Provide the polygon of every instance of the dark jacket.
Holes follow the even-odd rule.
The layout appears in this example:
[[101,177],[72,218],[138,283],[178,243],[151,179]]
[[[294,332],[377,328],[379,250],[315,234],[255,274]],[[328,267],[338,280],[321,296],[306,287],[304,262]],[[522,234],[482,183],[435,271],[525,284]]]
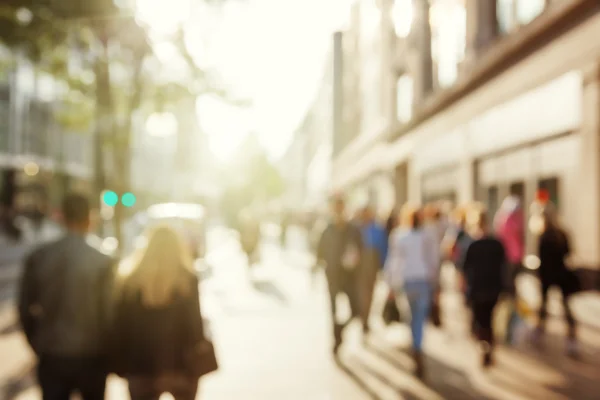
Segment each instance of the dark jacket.
[[190,288],[190,294],[186,296],[177,295],[169,304],[160,308],[149,308],[142,303],[141,292],[124,291],[117,302],[115,313],[116,314],[113,335],[112,359],[113,369],[122,376],[157,376],[167,373],[177,373],[185,375],[193,374],[190,364],[191,356],[194,350],[204,339],[203,323],[199,301],[198,279],[193,273],[181,268],[181,273],[186,275]]
[[570,245],[568,236],[561,230],[554,231],[546,231],[540,236],[539,243],[539,251],[540,265],[538,271],[542,284],[545,286],[557,285],[564,289],[572,290],[573,280],[573,273],[566,268],[565,259],[570,253]]
[[66,357],[97,357],[105,352],[105,340],[110,318],[110,304],[114,263],[112,259],[88,244],[85,237],[69,233],[57,241],[46,244],[33,252],[26,258],[20,289],[18,309],[22,328],[33,350],[39,355],[46,355]]
[[467,249],[464,264],[464,272],[468,286],[468,291],[467,296],[471,301],[484,300],[496,297],[505,289],[506,265],[507,261],[505,251],[501,242],[495,238],[490,236],[485,236],[472,242]]
[[[359,257],[362,258],[363,247],[362,236],[360,229],[352,223],[346,223],[342,226],[338,225],[334,223],[330,223],[321,236],[318,247],[317,255],[318,259],[326,262],[326,273],[329,279],[335,279],[343,268],[342,263],[342,258],[348,246],[355,246],[359,253]],[[361,260],[359,259],[357,264],[361,266]]]

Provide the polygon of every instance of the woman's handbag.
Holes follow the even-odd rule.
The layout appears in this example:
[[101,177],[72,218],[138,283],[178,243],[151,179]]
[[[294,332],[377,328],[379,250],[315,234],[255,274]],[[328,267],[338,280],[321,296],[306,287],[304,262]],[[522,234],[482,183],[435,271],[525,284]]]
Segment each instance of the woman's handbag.
[[384,306],[382,316],[385,324],[388,325],[395,322],[402,322],[400,312],[397,306],[395,293],[391,290],[390,290]]
[[192,352],[188,353],[188,360],[187,358],[188,369],[192,372],[194,376],[200,377],[215,371],[218,369],[218,363],[213,343],[209,339],[204,339],[196,344]]
[[430,312],[430,319],[432,323],[435,327],[441,327],[441,321],[440,298],[440,289],[436,289],[433,294]]

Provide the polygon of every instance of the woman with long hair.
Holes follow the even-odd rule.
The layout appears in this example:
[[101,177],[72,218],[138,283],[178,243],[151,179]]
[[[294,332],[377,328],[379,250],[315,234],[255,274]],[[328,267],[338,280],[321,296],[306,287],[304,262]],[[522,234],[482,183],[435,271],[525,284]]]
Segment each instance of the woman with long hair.
[[546,204],[541,211],[541,221],[539,241],[539,254],[540,264],[538,271],[541,283],[541,296],[542,300],[539,317],[539,323],[535,337],[539,340],[544,332],[547,315],[547,300],[549,288],[556,286],[561,290],[566,319],[568,327],[567,354],[572,357],[577,357],[576,324],[569,302],[572,294],[578,291],[578,279],[566,266],[565,260],[570,254],[570,248],[569,237],[558,221],[557,214],[554,207],[550,204]]
[[193,400],[196,396],[199,377],[217,366],[202,365],[203,359],[200,349],[212,351],[212,347],[204,336],[203,320],[200,310],[198,283],[189,249],[176,231],[167,226],[158,226],[149,233],[147,246],[134,255],[129,266],[120,270],[120,290],[116,308],[113,356],[117,372],[128,380],[131,400],[158,399],[162,393],[169,392],[178,400]]
[[389,242],[390,247],[384,270],[387,282],[397,295],[398,308],[402,308],[405,295],[408,302],[411,314],[411,320],[410,324],[413,342],[413,348],[416,367],[416,375],[420,378],[424,377],[424,368],[422,348],[424,328],[430,310],[433,291],[438,272],[439,260],[437,249],[438,243],[423,229],[420,209],[405,207],[402,213],[403,224],[407,229],[397,230],[393,232]]

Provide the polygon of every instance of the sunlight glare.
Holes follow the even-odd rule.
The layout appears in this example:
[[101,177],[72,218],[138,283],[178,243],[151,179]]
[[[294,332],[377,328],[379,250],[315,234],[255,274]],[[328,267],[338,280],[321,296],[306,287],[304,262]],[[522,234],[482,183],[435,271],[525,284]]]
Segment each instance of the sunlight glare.
[[254,126],[251,110],[242,109],[230,105],[216,97],[207,95],[199,97],[196,104],[197,113],[200,126],[207,136],[209,148],[212,154],[221,162],[229,162],[236,153],[239,147],[245,138]]
[[173,34],[189,17],[192,9],[191,0],[136,0],[136,14],[140,22],[149,26],[151,30],[159,34]]

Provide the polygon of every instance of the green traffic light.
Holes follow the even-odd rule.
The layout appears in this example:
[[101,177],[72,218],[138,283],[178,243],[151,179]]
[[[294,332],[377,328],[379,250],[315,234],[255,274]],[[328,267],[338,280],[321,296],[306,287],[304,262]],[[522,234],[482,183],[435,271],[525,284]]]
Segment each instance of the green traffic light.
[[104,204],[113,207],[118,203],[118,195],[113,191],[105,191],[103,195],[103,200]]
[[126,207],[132,207],[135,205],[136,201],[136,197],[133,193],[127,192],[128,193],[124,193],[121,197],[121,203]]

